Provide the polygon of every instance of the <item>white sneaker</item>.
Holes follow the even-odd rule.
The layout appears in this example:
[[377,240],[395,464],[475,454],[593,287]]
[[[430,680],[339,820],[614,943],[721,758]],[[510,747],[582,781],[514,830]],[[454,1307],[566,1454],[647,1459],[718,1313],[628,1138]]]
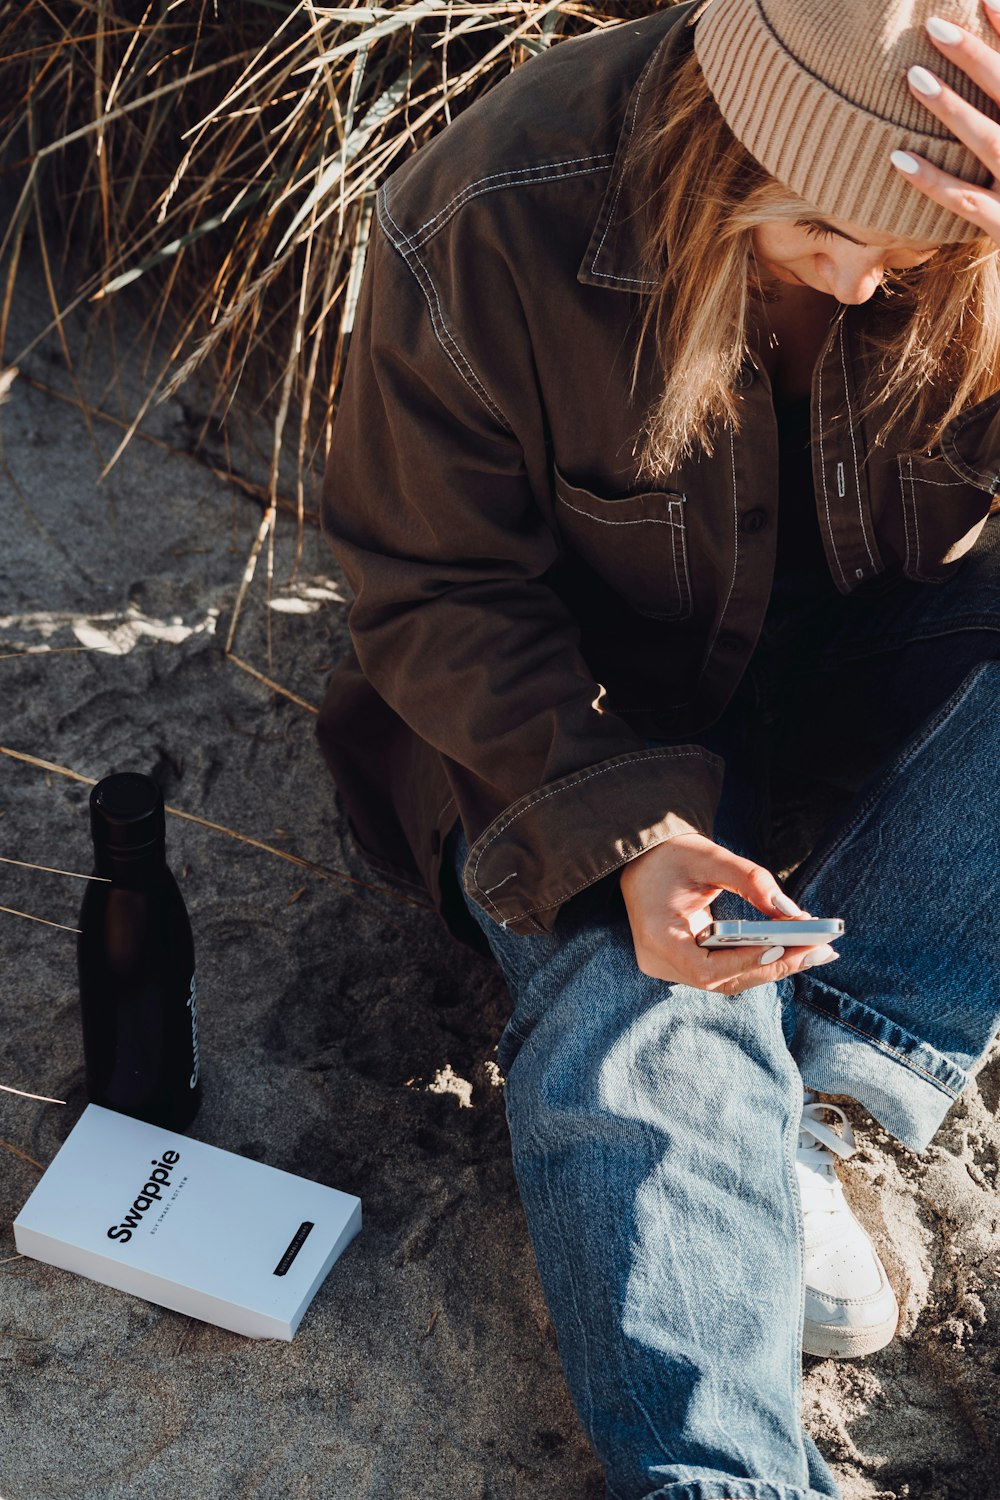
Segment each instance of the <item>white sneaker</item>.
[[[807,1354],[839,1358],[863,1356],[883,1347],[892,1339],[898,1320],[898,1303],[870,1238],[850,1210],[835,1171],[835,1157],[848,1158],[856,1151],[852,1129],[842,1109],[816,1100],[814,1093],[806,1092],[796,1163],[803,1215],[805,1250],[805,1314],[802,1347]],[[824,1120],[832,1114],[843,1124],[843,1134],[836,1133]]]

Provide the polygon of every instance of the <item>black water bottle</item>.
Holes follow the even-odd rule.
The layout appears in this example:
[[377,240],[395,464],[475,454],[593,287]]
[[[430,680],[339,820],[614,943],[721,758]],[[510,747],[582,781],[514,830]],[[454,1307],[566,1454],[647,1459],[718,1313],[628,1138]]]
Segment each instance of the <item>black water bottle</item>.
[[91,793],[90,808],[97,878],[88,883],[81,910],[78,960],[88,1098],[93,1102],[168,1129],[183,1130],[192,1122],[200,1103],[198,1028],[192,933],[181,893],[166,863],[164,802],[160,790],[150,776],[122,772],[100,780]]

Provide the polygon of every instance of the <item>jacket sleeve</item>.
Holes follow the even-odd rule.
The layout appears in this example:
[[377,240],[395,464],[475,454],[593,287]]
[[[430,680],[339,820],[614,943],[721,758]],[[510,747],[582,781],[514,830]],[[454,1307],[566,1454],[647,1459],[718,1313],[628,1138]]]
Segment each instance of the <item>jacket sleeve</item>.
[[995,513],[1000,506],[1000,440],[1000,393],[996,393],[962,412],[948,425],[942,438],[941,451],[951,467],[972,485],[994,497],[990,513]]
[[[645,850],[685,830],[710,834],[723,769],[720,760],[699,746],[651,748],[621,718],[600,708],[601,689],[581,656],[577,623],[545,578],[559,556],[559,542],[539,505],[526,469],[524,445],[479,371],[473,368],[437,291],[400,250],[376,230],[369,254],[324,485],[323,526],[354,595],[349,621],[357,657],[368,680],[397,715],[442,755],[470,846],[465,889],[496,921],[525,934],[551,929],[561,903]],[[512,359],[522,347],[511,333]]]

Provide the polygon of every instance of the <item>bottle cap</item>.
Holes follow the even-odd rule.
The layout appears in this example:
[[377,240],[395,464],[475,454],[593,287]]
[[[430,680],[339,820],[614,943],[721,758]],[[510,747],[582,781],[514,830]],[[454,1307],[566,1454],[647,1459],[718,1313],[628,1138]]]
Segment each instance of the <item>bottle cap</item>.
[[94,842],[112,853],[138,852],[165,840],[165,819],[163,798],[159,787],[147,774],[124,772],[108,776],[95,785],[90,796],[91,826]]

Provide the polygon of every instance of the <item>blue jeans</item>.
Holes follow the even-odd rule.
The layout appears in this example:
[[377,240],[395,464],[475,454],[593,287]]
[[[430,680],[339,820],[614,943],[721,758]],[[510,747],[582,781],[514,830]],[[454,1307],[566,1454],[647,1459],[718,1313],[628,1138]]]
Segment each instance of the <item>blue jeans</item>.
[[[1000,819],[1000,520],[992,520],[960,573],[940,586],[897,583],[823,607],[822,619],[776,622],[762,642],[735,704],[701,740],[722,751],[728,767],[714,837],[763,862],[786,795],[825,799],[837,812],[785,886],[807,910],[846,919],[838,962],[730,997],[646,977],[638,969],[619,889],[606,881],[563,910],[552,934],[526,937],[502,929],[480,907],[469,904],[508,982],[515,1007],[499,1045],[516,1174],[567,1380],[581,1420],[605,1468],[608,1500],[815,1500],[838,1495],[836,1482],[800,1422],[802,1291],[801,1219],[794,1165],[803,1086],[854,1097],[911,1150],[925,1147],[1000,1025],[1000,978],[994,929]],[[726,894],[714,906],[716,917],[748,915],[742,899]],[[451,855],[460,873],[468,847],[460,827],[451,837]]]

